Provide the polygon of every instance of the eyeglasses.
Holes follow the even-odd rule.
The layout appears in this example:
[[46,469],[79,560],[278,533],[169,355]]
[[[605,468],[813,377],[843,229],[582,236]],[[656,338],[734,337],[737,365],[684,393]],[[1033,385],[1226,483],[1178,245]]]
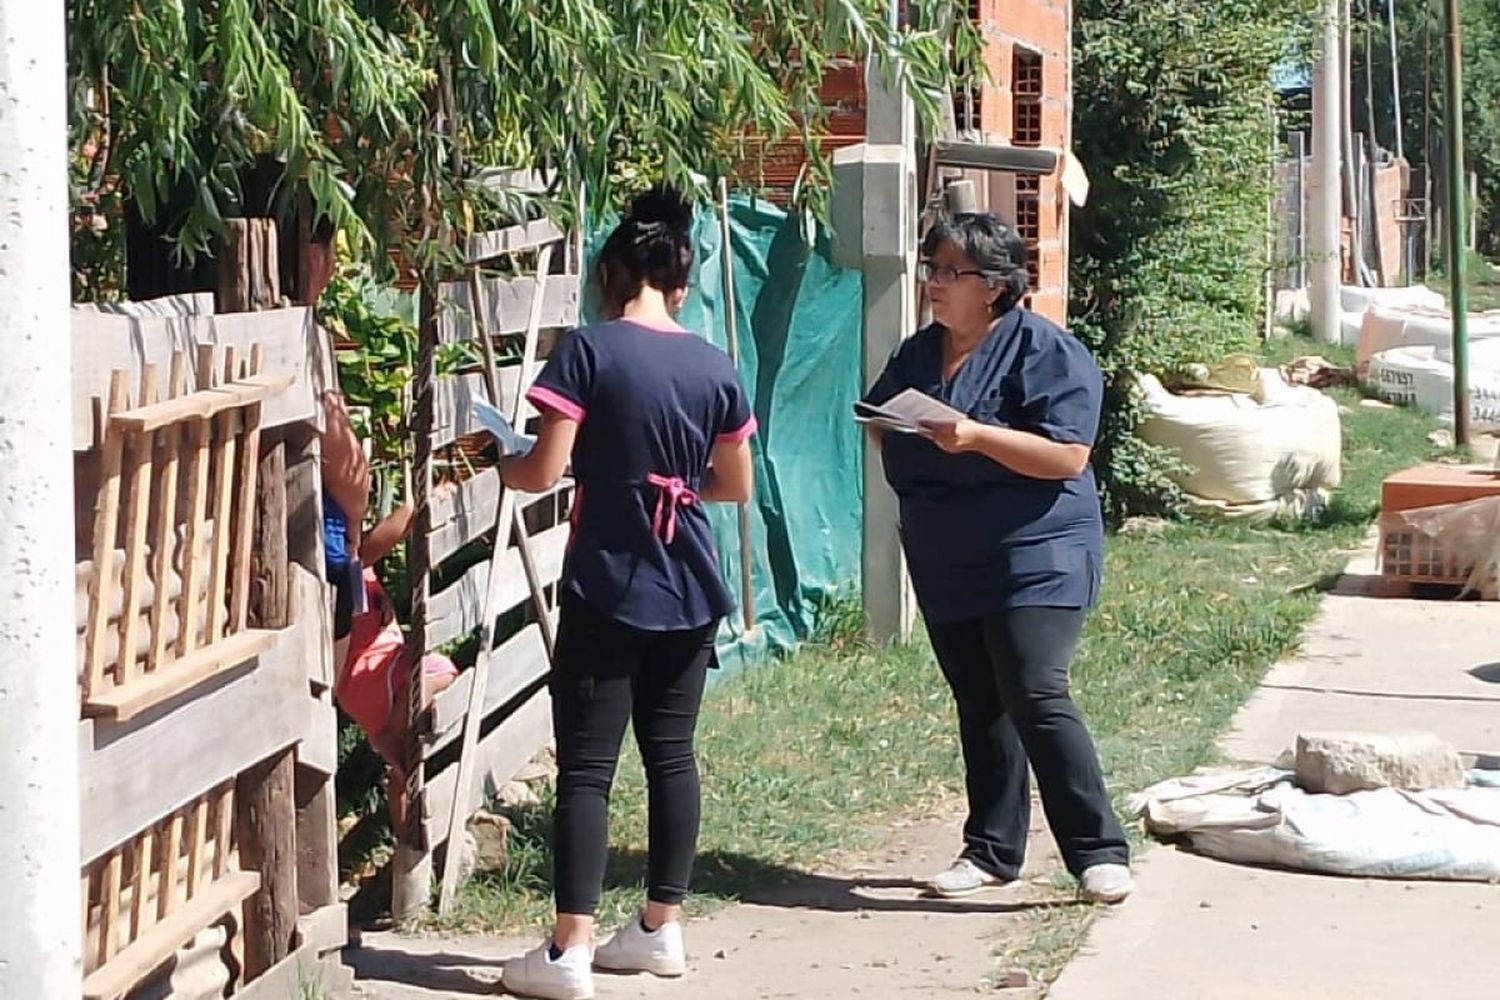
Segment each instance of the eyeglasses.
[[946,286],[956,283],[960,277],[968,275],[977,276],[985,276],[987,272],[980,269],[962,269],[944,265],[934,265],[929,259],[918,262],[917,271],[918,279],[931,285]]

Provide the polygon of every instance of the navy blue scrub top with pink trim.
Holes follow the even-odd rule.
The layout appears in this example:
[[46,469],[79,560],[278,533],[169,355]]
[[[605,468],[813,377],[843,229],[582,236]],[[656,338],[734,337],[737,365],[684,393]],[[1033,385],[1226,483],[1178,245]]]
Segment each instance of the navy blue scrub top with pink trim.
[[561,338],[527,397],[534,405],[555,411],[581,424],[571,458],[576,487],[572,538],[564,570],[563,585],[597,610],[626,625],[649,632],[700,628],[730,613],[735,602],[721,575],[710,521],[698,496],[715,443],[745,441],[756,431],[756,421],[733,364],[724,352],[692,334],[663,331],[622,319],[577,329]]
[[[901,539],[919,604],[929,622],[961,621],[1019,607],[1087,608],[1098,599],[1103,563],[1103,530],[1099,496],[1092,468],[1064,482],[1028,478],[978,453],[949,455],[921,436],[887,432],[881,440],[885,477],[899,498]],[[1017,307],[1002,317],[949,381],[943,379],[943,327],[933,323],[902,343],[864,399],[878,406],[909,387],[944,401],[979,422],[1032,432],[1058,442],[1093,445],[1100,420],[1104,381],[1094,360],[1082,342],[1044,318]]]

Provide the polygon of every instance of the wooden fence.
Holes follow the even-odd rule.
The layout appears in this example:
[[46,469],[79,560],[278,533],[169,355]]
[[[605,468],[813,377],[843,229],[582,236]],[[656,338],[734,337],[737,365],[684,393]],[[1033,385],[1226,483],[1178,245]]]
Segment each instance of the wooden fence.
[[[553,252],[566,237],[547,221],[472,237],[467,247],[473,272],[468,279],[441,286],[437,315],[440,342],[477,345],[485,366],[441,377],[436,382],[430,441],[434,452],[466,455],[466,473],[432,487],[424,558],[417,562],[430,567],[427,618],[411,623],[429,651],[469,645],[475,660],[422,716],[412,757],[423,762],[415,790],[420,824],[404,831],[395,871],[395,913],[408,916],[427,903],[433,889],[433,856],[448,846],[490,794],[528,763],[551,735],[550,701],[545,687],[556,608],[556,589],[567,547],[573,492],[568,480],[542,496],[506,495],[497,468],[481,459],[489,439],[474,413],[474,401],[485,400],[523,423],[536,415],[522,397],[559,330],[577,323],[580,283],[576,273],[552,273]],[[458,852],[445,859],[442,904],[450,902],[458,868]],[[503,256],[509,265],[504,275],[481,266]],[[523,261],[536,273],[514,277]]]
[[211,300],[126,309],[127,315],[76,309],[70,330],[74,362],[71,413],[76,489],[75,525],[82,837],[80,897],[86,944],[84,997],[104,999],[172,995],[185,975],[250,1000],[284,1000],[310,984],[337,995],[349,985],[338,959],[348,928],[338,893],[333,777],[337,761],[329,598],[323,572],[317,400],[332,378],[327,343],[305,308],[213,316]]

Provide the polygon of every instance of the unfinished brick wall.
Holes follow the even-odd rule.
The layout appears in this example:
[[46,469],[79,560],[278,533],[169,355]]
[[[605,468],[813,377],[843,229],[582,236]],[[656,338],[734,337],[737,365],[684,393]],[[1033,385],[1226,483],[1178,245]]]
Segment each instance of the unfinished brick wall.
[[[1071,146],[1071,9],[1068,0],[971,0],[970,13],[986,40],[985,59],[993,81],[971,92],[954,94],[956,120],[961,132],[982,134],[989,142],[1064,151]],[[1068,208],[1059,170],[1046,177],[964,172],[976,185],[980,206],[997,212],[1018,227],[1029,243],[1033,284],[1031,308],[1061,323],[1067,312]],[[827,131],[819,141],[825,153],[864,141],[866,102],[863,65],[854,65],[831,72],[822,91],[824,105],[831,110]],[[759,148],[751,142],[741,178],[777,201],[787,201],[807,161],[801,140],[794,137]]]
[[[980,98],[979,129],[994,141],[1066,151],[1071,145],[1072,96],[1071,91],[1070,7],[1067,0],[979,0],[970,7],[986,40],[986,59],[993,82],[985,87]],[[1047,177],[991,177],[988,188],[990,208],[1009,218],[1027,239],[1032,255],[1033,309],[1061,323],[1067,316],[1068,205],[1059,170]]]

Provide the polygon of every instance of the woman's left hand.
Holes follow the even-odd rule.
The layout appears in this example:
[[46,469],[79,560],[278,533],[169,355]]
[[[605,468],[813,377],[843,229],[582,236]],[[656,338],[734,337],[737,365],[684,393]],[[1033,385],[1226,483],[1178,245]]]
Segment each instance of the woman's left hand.
[[955,454],[971,451],[976,447],[979,425],[975,421],[966,418],[955,421],[923,421],[920,425],[922,435],[930,440],[946,453]]

